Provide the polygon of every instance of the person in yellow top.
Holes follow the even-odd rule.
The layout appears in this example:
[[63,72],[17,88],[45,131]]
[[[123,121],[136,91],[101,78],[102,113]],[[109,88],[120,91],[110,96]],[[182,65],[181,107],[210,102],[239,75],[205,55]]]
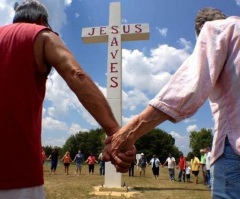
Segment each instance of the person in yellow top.
[[68,175],[69,175],[69,170],[70,162],[72,161],[70,157],[70,153],[67,151],[61,160],[63,161],[65,169],[65,174]]
[[197,157],[193,154],[191,154],[190,159],[191,157],[190,165],[192,172],[193,176],[194,174],[195,180],[195,184],[198,184],[198,176],[199,172],[200,162],[199,158]]

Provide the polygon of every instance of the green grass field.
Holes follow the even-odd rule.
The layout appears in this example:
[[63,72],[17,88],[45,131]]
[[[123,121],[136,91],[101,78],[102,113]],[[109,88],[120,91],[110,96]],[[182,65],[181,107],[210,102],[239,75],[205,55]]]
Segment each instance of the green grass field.
[[[129,177],[127,173],[122,175],[122,183],[124,183],[129,187],[133,188],[140,193],[129,198],[135,198],[154,199],[158,198],[171,199],[209,199],[211,194],[209,188],[202,184],[201,171],[199,177],[199,184],[179,182],[175,181],[170,181],[167,168],[168,167],[160,168],[160,179],[157,180],[153,178],[152,171],[149,165],[146,170],[146,177],[139,177],[139,172],[135,166],[135,177]],[[44,166],[45,189],[47,194],[47,199],[96,199],[117,198],[115,199],[123,198],[127,198],[126,196],[122,196],[118,197],[109,195],[105,196],[93,195],[94,187],[104,185],[104,177],[99,175],[99,168],[97,164],[95,166],[95,174],[88,174],[88,165],[83,165],[82,171],[82,175],[78,176],[74,176],[75,168],[75,164],[70,164],[70,171],[69,175],[65,175],[64,168],[62,163],[59,164],[57,170],[56,175],[49,175],[50,164],[48,161]],[[176,169],[176,177],[177,179],[178,170]],[[193,177],[191,174],[191,181],[193,181]]]

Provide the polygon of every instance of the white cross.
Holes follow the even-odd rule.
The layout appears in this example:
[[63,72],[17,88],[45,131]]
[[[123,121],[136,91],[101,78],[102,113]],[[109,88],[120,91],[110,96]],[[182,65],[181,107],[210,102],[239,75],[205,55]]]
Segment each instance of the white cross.
[[[149,24],[121,24],[121,6],[120,2],[115,2],[110,4],[110,9],[109,26],[105,26],[85,28],[82,29],[82,39],[84,43],[97,43],[108,42],[108,55],[107,78],[107,98],[116,119],[121,126],[122,124],[122,52],[121,41],[140,40],[145,40],[149,39]],[[105,168],[105,187],[121,187],[121,174],[116,172],[115,167],[110,163],[106,163]]]

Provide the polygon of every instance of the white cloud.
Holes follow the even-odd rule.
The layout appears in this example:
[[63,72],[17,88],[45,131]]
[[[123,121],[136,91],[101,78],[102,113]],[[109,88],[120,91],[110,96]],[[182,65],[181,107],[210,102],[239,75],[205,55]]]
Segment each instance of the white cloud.
[[79,18],[80,14],[79,13],[75,13],[75,17],[78,18]]
[[123,92],[123,109],[135,110],[139,105],[145,105],[149,102],[149,98],[147,97],[145,93],[141,92],[142,91],[135,89],[137,90],[132,90],[125,92]]
[[180,38],[178,42],[179,43],[182,48],[183,46],[183,50],[184,49],[187,51],[192,51],[192,45],[191,41],[187,41],[186,39],[182,38]]
[[12,23],[13,18],[14,14],[14,10],[13,7],[15,2],[14,0],[10,1],[12,0],[0,0],[0,26]]
[[169,133],[171,134],[174,139],[175,137],[175,144],[178,148],[181,152],[182,151],[185,156],[189,153],[190,150],[189,145],[189,137],[187,136],[180,135],[180,134],[173,131]]
[[166,37],[167,35],[168,29],[166,28],[162,28],[156,27],[156,29],[162,36]]
[[66,132],[68,129],[68,125],[64,122],[58,120],[54,120],[54,119],[49,117],[45,117],[44,119],[43,117],[42,124],[43,128],[43,132],[54,132],[59,133],[59,131],[64,132]]
[[69,88],[65,82],[58,73],[57,73],[54,69],[49,77],[49,81],[47,81],[47,85],[46,94],[45,100],[51,102],[51,107],[47,109],[48,113],[51,117],[57,118],[60,115],[67,115],[68,111],[72,109],[78,107],[80,110],[82,107],[80,103],[79,103],[77,98]]
[[70,128],[69,129],[68,134],[73,135],[79,132],[79,131],[83,131],[84,132],[89,130],[87,129],[85,129],[81,128],[81,126],[77,124],[72,124]]
[[182,121],[185,123],[197,122],[197,120],[195,119],[188,118]]
[[132,116],[126,117],[123,116],[122,119],[122,126],[128,123],[135,115],[130,115]]
[[191,131],[196,131],[198,129],[197,125],[191,125],[187,127],[186,130],[188,133],[193,132]]
[[46,7],[48,11],[49,15],[49,22],[52,28],[57,32],[59,32],[62,28],[67,22],[67,17],[65,11],[66,7],[70,6],[72,2],[72,0],[56,0],[52,1],[46,0],[41,0],[41,4],[42,2]]
[[72,2],[72,0],[65,0],[65,4],[68,5],[70,5]]
[[122,17],[122,23],[126,23],[124,24],[128,23],[127,19],[123,19]]
[[64,137],[47,137],[44,141],[43,139],[42,145],[45,146],[56,146],[61,147],[65,144],[66,140],[66,137],[62,136]]
[[237,5],[240,6],[240,0],[235,0]]
[[[46,0],[41,0],[41,3],[47,8],[49,15],[49,22],[52,27],[55,31],[59,32],[66,23],[67,21],[67,17],[65,13],[65,11],[66,7],[70,6],[72,2],[72,0],[56,0],[52,1]],[[3,25],[12,23],[12,20],[14,15],[14,11],[13,7],[16,1],[14,0],[0,0],[0,25]],[[24,1],[22,0],[18,2],[21,3]]]
[[173,47],[163,44],[165,45],[159,45],[156,49],[152,49],[150,53],[150,57],[145,56],[144,53],[138,50],[132,50],[134,51],[123,49],[123,58],[122,63],[123,71],[123,86],[131,88],[141,90],[142,92],[146,91],[151,94],[157,94],[160,90],[166,83],[170,79],[172,75],[182,63],[189,55],[186,49],[177,49]]
[[[62,119],[63,117],[67,118],[71,113],[69,112],[74,111],[78,114],[80,118],[82,117],[87,123],[93,126],[97,127],[99,126],[97,122],[95,120],[86,110],[79,101],[75,94],[71,91],[65,82],[58,73],[57,73],[54,69],[49,77],[49,81],[47,81],[47,85],[45,101],[48,102],[49,106],[47,109],[47,113],[44,115],[49,116],[53,118]],[[97,85],[104,95],[106,94],[106,88],[101,87]]]

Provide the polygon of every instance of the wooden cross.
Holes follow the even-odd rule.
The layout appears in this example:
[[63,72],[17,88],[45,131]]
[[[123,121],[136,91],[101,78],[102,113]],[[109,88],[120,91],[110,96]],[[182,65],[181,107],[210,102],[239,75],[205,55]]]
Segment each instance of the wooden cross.
[[[108,42],[107,84],[107,99],[110,105],[116,119],[121,126],[122,124],[122,48],[121,43],[122,41],[145,40],[149,39],[149,24],[121,24],[121,6],[120,2],[115,2],[110,4],[110,9],[109,26],[105,26],[85,28],[82,29],[82,39],[84,43],[97,43]],[[105,187],[121,187],[121,174],[116,172],[115,167],[110,163],[106,163],[105,168]]]

